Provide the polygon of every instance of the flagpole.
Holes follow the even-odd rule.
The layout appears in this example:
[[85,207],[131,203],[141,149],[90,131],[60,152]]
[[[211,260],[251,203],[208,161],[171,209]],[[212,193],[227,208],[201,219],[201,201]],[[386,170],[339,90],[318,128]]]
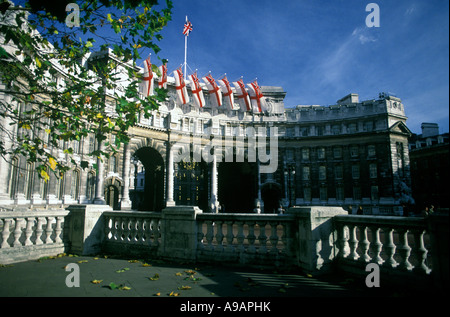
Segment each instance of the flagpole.
[[[189,36],[185,35],[185,47],[184,64],[184,80],[186,80],[186,75],[187,59],[187,37]],[[188,21],[188,19],[186,15],[186,24]]]

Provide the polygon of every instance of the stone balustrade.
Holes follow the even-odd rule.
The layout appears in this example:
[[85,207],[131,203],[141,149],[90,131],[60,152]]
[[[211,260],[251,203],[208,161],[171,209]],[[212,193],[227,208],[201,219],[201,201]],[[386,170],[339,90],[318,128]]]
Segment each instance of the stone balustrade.
[[341,207],[292,207],[283,214],[249,214],[203,213],[198,207],[186,206],[171,206],[159,212],[135,212],[113,211],[105,205],[72,205],[66,210],[39,210],[23,212],[10,211],[0,213],[0,263],[5,264],[33,259],[65,252],[86,255],[93,255],[102,253],[143,258],[163,258],[173,260],[236,264],[259,267],[286,268],[297,268],[306,273],[316,275],[340,270],[367,275],[365,269],[368,263],[376,263],[389,279],[395,275],[407,281],[433,281],[442,285],[449,282],[448,257],[449,230],[448,215],[436,215],[428,218],[410,217],[349,215]]
[[432,262],[428,256],[431,246],[430,238],[427,232],[427,221],[423,218],[412,218],[385,216],[370,216],[340,215],[333,218],[337,232],[337,238],[338,258],[342,267],[349,264],[349,261],[361,264],[365,266],[368,263],[375,263],[384,268],[391,270],[393,269],[407,271],[412,271],[422,274],[428,274],[431,272]]
[[32,259],[36,259],[45,256],[63,253],[65,249],[62,236],[64,227],[65,219],[69,212],[63,209],[57,209],[53,210],[42,210],[37,213],[32,211],[9,211],[0,213],[0,263],[5,264]]
[[292,232],[295,219],[292,215],[263,215],[241,214],[201,214],[197,216],[197,256],[199,259],[206,260],[214,259],[214,261],[226,262],[234,262],[242,264],[260,265],[262,266],[266,265],[279,267],[293,264],[295,256],[294,251],[294,241]]
[[161,213],[153,212],[103,212],[105,226],[103,247],[103,251],[116,253],[118,252],[130,252],[149,255],[154,255],[158,248],[161,242],[161,232],[160,227]]

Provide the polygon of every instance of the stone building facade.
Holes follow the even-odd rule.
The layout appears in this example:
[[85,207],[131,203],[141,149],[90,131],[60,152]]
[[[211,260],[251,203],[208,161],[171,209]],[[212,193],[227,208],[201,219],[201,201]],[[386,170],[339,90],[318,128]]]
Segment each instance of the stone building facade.
[[[360,101],[357,94],[349,94],[331,106],[301,105],[285,109],[284,99],[286,92],[280,87],[264,86],[260,88],[270,109],[263,114],[211,107],[207,89],[203,87],[206,103],[205,107],[199,108],[192,102],[186,105],[177,105],[174,78],[168,77],[169,100],[161,105],[149,119],[142,117],[137,125],[129,130],[131,141],[120,148],[117,153],[104,162],[91,159],[89,169],[73,168],[61,180],[51,174],[49,182],[43,182],[23,156],[11,157],[0,161],[0,205],[7,210],[16,206],[34,206],[100,203],[108,204],[115,209],[160,210],[169,205],[197,205],[204,211],[221,212],[277,212],[289,206],[318,205],[351,207],[355,210],[360,204],[366,213],[375,214],[398,213],[402,203],[401,186],[411,186],[408,140],[411,133],[407,127],[404,106],[399,98],[382,94],[375,100]],[[61,144],[61,148],[52,150],[59,158],[68,159],[62,150],[70,146],[75,149],[73,159],[78,162],[97,146],[92,136],[74,144]],[[266,153],[270,159],[271,169],[262,158]],[[98,163],[98,172],[93,168]],[[9,98],[2,94],[0,98]]]

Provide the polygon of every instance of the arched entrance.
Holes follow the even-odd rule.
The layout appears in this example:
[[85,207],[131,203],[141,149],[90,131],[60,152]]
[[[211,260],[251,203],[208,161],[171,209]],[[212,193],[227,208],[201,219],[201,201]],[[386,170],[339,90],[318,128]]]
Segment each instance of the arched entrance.
[[114,177],[113,178],[109,178],[105,181],[104,190],[104,195],[106,204],[110,206],[115,210],[119,210],[120,208],[119,200],[120,196],[120,191],[122,186],[121,181],[120,181]]
[[220,204],[221,204],[226,212],[237,212],[248,213],[252,212],[255,207],[255,200],[257,196],[257,168],[256,163],[242,162],[244,163],[234,162],[220,162],[218,169],[218,196]]
[[133,193],[134,199],[133,208],[142,211],[161,211],[164,207],[164,161],[160,153],[151,147],[145,147],[138,149],[135,153],[135,158],[140,160],[145,169],[144,186],[143,192],[137,193],[138,192]]
[[174,179],[174,199],[177,205],[197,206],[204,211],[208,209],[208,172],[207,165],[203,160],[200,162],[190,162],[183,161],[176,163]]
[[279,184],[275,183],[267,183],[261,186],[261,197],[264,203],[264,213],[277,213],[280,205],[280,203],[282,196],[281,187]]

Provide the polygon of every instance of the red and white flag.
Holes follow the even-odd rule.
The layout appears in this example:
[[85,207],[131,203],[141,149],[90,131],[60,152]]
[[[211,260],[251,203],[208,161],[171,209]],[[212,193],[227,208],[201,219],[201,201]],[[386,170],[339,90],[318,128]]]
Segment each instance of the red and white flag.
[[211,104],[215,107],[220,107],[222,104],[222,92],[214,79],[211,74],[208,75],[202,78],[206,85],[208,89],[210,96]]
[[260,88],[256,80],[255,80],[251,83],[246,85],[250,88],[249,89],[250,97],[254,113],[255,112],[260,113],[267,110],[267,106],[264,98]]
[[191,88],[194,99],[196,103],[199,108],[203,108],[205,104],[205,101],[203,93],[199,80],[197,76],[197,73],[192,73],[194,74],[189,75],[190,82],[191,84]]
[[218,80],[223,96],[223,103],[227,105],[230,110],[235,110],[234,99],[232,89],[229,81],[228,80],[226,76],[225,75],[222,79]]
[[150,96],[154,94],[154,82],[152,69],[152,65],[150,61],[150,55],[144,62],[144,75],[142,84],[143,86],[143,93],[144,97]]
[[158,79],[158,84],[159,88],[163,88],[166,89],[167,87],[167,66],[168,65],[164,64],[158,67],[158,68],[161,74],[161,75]]
[[191,22],[187,20],[187,16],[186,18],[186,23],[184,24],[183,33],[186,36],[190,35],[189,34],[193,29],[192,23]]
[[241,79],[236,82],[233,82],[234,85],[238,94],[238,98],[240,102],[240,106],[241,110],[246,111],[250,111],[251,109],[251,105],[249,95],[242,79]]
[[178,97],[180,104],[185,104],[189,103],[189,97],[187,91],[186,85],[183,77],[183,73],[181,67],[174,71],[175,79],[175,86]]

